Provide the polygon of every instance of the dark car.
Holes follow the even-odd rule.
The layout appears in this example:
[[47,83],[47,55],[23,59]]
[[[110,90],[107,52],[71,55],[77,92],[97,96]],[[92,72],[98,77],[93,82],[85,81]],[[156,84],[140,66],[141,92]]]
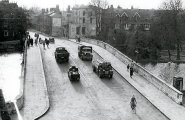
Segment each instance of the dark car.
[[57,62],[68,62],[69,58],[69,54],[70,55],[68,51],[67,51],[65,47],[57,47],[55,51],[55,58]]
[[50,37],[49,40],[50,43],[55,43],[55,39],[52,37]]
[[68,72],[68,76],[71,82],[72,81],[79,81],[80,79],[80,75],[77,67],[75,66],[71,66],[73,67],[70,67]]

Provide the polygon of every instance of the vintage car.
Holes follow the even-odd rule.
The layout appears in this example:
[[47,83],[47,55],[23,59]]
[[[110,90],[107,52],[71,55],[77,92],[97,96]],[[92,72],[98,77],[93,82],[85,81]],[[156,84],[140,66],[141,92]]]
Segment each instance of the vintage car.
[[77,67],[75,66],[71,66],[69,69],[68,74],[68,78],[69,76],[70,81],[79,81],[80,79],[80,75]]
[[78,46],[78,54],[79,58],[81,58],[83,60],[88,60],[92,61],[93,56],[92,53],[92,46],[89,46],[82,45]]
[[49,40],[50,43],[55,43],[55,39],[52,37],[50,37]]
[[68,62],[70,53],[67,51],[65,47],[57,47],[54,54],[55,54],[55,58],[57,62]]
[[92,65],[93,71],[97,73],[100,78],[106,77],[111,78],[113,77],[113,70],[110,62],[105,61],[105,60],[96,59],[92,61]]

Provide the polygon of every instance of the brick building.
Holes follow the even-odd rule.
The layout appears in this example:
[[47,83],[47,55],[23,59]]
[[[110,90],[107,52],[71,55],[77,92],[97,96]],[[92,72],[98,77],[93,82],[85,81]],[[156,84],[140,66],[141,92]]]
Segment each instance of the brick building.
[[[10,3],[9,0],[4,0],[0,1],[0,36],[0,49],[12,48],[12,49],[20,47],[23,42],[23,36],[25,35],[27,28],[28,20],[27,22],[27,17],[26,13],[22,8],[18,7],[17,3]],[[6,42],[9,41],[8,43]]]

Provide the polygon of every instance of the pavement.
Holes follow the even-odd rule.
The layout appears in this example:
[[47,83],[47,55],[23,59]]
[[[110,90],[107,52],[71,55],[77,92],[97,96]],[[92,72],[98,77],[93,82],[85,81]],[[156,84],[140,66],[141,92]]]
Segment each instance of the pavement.
[[27,54],[26,75],[26,78],[24,82],[24,103],[23,107],[20,111],[20,116],[19,114],[15,114],[11,116],[13,120],[21,119],[26,120],[34,120],[39,118],[46,113],[49,108],[49,101],[47,89],[43,67],[40,51],[39,46],[34,46],[29,48],[28,47]]
[[[123,63],[117,58],[112,54],[106,50],[98,46],[83,42],[80,43],[86,45],[90,45],[92,46],[94,51],[95,51],[102,57],[106,60],[110,62],[115,70],[120,74],[133,86],[146,98],[162,113],[171,120],[185,120],[185,107],[180,105],[176,103],[162,92],[159,90],[145,79],[142,77],[136,74],[135,73],[131,79],[129,73],[127,70],[127,68],[125,64]],[[74,42],[76,41],[74,40],[70,40]],[[144,109],[144,106],[143,107]]]

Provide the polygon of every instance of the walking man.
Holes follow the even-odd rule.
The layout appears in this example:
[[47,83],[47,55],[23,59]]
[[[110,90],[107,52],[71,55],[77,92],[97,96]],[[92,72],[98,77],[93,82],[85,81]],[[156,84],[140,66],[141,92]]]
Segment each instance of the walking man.
[[45,41],[43,41],[42,43],[43,45],[44,50],[45,48]]
[[131,99],[130,104],[131,108],[136,115],[136,106],[137,102],[135,96],[133,95]]

